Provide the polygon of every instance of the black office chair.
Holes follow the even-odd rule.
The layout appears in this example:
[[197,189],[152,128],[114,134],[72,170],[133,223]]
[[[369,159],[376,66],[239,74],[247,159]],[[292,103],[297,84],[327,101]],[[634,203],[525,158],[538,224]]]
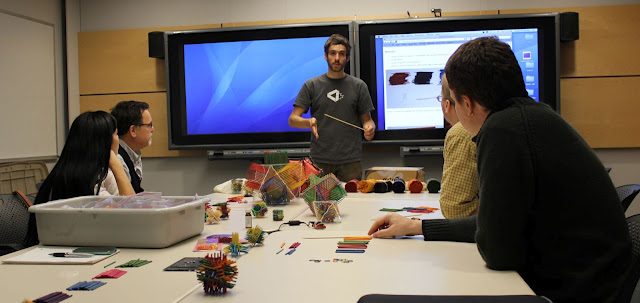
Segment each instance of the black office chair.
[[626,218],[632,243],[632,263],[631,270],[621,290],[621,294],[626,294],[630,298],[630,302],[640,302],[640,285],[638,285],[638,281],[640,278],[640,213]]
[[27,208],[32,205],[28,198],[21,193],[17,191],[12,194],[0,194],[0,255],[6,254],[25,248],[25,242],[28,232],[30,216]]
[[617,187],[616,190],[617,192],[623,207],[623,211],[626,211],[640,191],[640,184],[627,184],[629,185],[625,185]]

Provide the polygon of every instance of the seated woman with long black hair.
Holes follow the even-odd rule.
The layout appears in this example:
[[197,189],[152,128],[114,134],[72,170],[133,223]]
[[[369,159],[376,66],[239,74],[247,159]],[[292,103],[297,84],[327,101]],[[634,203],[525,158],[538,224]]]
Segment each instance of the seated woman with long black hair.
[[[58,161],[39,189],[34,205],[55,200],[91,195],[135,195],[134,191],[117,156],[119,141],[116,130],[116,119],[109,113],[102,111],[82,113],[73,121],[64,146]],[[27,246],[36,245],[38,241],[34,215],[32,213],[29,225],[29,231],[26,242]]]

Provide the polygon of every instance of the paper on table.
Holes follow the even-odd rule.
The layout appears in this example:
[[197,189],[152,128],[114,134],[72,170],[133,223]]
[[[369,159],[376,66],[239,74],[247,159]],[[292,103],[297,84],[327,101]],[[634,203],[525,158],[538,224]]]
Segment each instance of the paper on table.
[[94,264],[111,256],[119,252],[119,250],[110,255],[95,255],[91,257],[85,258],[55,257],[48,255],[52,253],[71,253],[75,247],[37,247],[33,249],[14,257],[3,260],[2,263],[13,264]]

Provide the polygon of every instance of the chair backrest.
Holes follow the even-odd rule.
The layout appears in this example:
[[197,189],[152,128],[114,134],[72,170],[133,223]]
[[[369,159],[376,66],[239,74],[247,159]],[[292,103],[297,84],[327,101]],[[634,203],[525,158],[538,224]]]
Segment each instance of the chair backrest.
[[632,245],[632,262],[631,271],[621,291],[628,294],[631,293],[630,289],[634,289],[631,298],[631,302],[640,302],[640,289],[638,283],[639,278],[640,280],[640,214],[636,214],[627,218],[627,222],[631,239]]
[[22,193],[17,192],[14,194],[0,194],[0,244],[3,248],[3,251],[10,252],[13,250],[18,250],[24,248],[24,244],[28,233],[30,216],[28,208],[31,204]]
[[45,163],[41,161],[27,161],[25,162],[17,162],[0,164],[0,194],[11,194],[15,191],[20,191],[27,195],[37,195],[39,184],[45,180],[49,173],[48,169]]
[[629,185],[625,185],[617,187],[616,190],[620,199],[624,211],[626,211],[640,191],[640,184],[627,184]]
[[626,219],[628,224],[629,232],[632,242],[632,251],[634,259],[640,259],[640,213],[635,215],[631,216]]

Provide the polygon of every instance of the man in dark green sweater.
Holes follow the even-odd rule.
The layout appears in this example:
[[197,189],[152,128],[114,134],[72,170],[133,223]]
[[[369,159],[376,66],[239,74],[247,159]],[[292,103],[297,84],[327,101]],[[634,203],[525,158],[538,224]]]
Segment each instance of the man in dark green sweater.
[[598,158],[581,136],[559,115],[547,106],[528,98],[519,64],[509,46],[495,38],[478,38],[462,45],[450,58],[445,68],[457,115],[461,123],[472,135],[477,145],[477,158],[480,194],[479,211],[477,216],[455,219],[412,221],[397,215],[388,215],[377,219],[368,232],[375,237],[382,237],[423,234],[426,241],[453,241],[476,242],[480,253],[490,269],[499,270],[516,270],[536,294],[545,296],[557,302],[628,302],[630,294],[620,292],[631,265],[631,244],[624,213],[612,182]]

